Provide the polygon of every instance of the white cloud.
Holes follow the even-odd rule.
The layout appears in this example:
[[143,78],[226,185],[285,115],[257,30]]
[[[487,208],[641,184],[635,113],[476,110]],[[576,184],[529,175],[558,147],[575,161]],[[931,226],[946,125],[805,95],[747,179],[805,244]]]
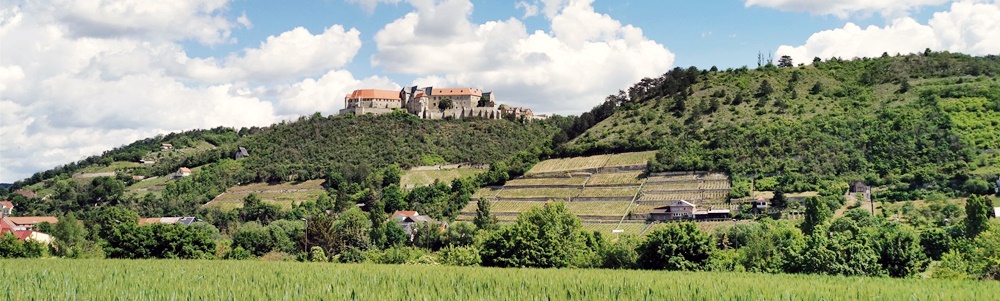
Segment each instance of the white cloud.
[[948,11],[938,12],[924,25],[909,17],[896,18],[884,27],[872,26],[862,28],[852,23],[847,24],[842,28],[818,32],[812,35],[803,45],[797,46],[781,45],[777,51],[777,55],[790,55],[795,62],[809,63],[815,57],[826,59],[833,57],[851,58],[858,57],[874,57],[886,52],[890,54],[920,52],[927,48],[939,51],[943,50],[978,55],[995,54],[1000,53],[1000,3],[955,2]]
[[346,2],[360,5],[364,10],[370,14],[373,13],[378,4],[382,3],[393,4],[397,4],[403,0],[348,0]]
[[756,6],[776,9],[784,11],[801,12],[806,12],[817,15],[834,15],[843,18],[845,18],[853,14],[858,14],[869,15],[873,13],[879,13],[885,16],[893,17],[900,16],[908,12],[923,6],[940,5],[953,0],[840,0],[836,1],[826,0],[745,0],[745,7]]
[[26,6],[42,6],[51,10],[51,17],[64,24],[69,33],[76,37],[94,37],[98,38],[121,37],[133,37],[152,38],[162,41],[169,41],[192,38],[206,44],[218,44],[230,41],[231,30],[237,25],[222,15],[226,8],[229,0],[181,0],[159,1],[129,0],[54,0],[50,1],[26,1]]
[[0,90],[0,171],[0,182],[15,181],[36,172],[83,158],[140,139],[169,132],[220,126],[265,126],[279,120],[318,111],[331,115],[341,107],[345,90],[360,85],[395,85],[384,78],[355,79],[348,71],[339,70],[353,59],[361,45],[357,30],[334,25],[317,34],[298,28],[270,37],[258,46],[221,59],[189,57],[179,41],[193,39],[208,44],[228,42],[233,24],[252,25],[245,14],[232,21],[222,16],[228,1],[169,1],[165,2],[129,1],[80,1],[69,3],[54,1],[36,1],[0,8]]
[[660,75],[672,65],[675,56],[662,45],[643,36],[642,29],[620,23],[607,15],[596,13],[591,5],[592,0],[561,0],[545,1],[543,10],[551,23],[551,32],[537,31],[530,33],[519,20],[513,19],[474,24],[469,19],[473,6],[468,0],[446,0],[437,2],[411,1],[416,10],[387,25],[375,35],[378,51],[372,58],[373,64],[382,66],[391,71],[418,75],[417,85],[473,86],[496,92],[501,102],[532,107],[537,112],[578,113],[589,109],[604,100],[604,96],[625,88],[643,77]]
[[523,9],[524,13],[523,17],[526,18],[530,17],[535,16],[538,14],[538,10],[539,8],[537,4],[529,3],[528,3],[524,1],[520,1],[515,4],[515,8],[518,9]]

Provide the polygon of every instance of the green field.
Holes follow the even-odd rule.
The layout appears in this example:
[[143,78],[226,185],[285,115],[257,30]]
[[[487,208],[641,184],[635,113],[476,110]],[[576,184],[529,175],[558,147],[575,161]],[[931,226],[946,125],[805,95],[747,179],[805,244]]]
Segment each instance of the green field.
[[387,265],[244,261],[7,259],[0,261],[0,278],[18,280],[1,282],[0,289],[5,300],[65,299],[70,300],[484,300],[841,300],[993,300],[1000,291],[1000,286],[990,282],[919,279],[903,279],[800,275],[572,269],[508,269],[419,265]]
[[435,180],[445,183],[451,183],[454,179],[474,176],[485,171],[484,169],[466,168],[456,168],[452,169],[432,170],[411,170],[406,172],[402,177],[400,182],[402,187],[419,186],[424,186],[433,184]]

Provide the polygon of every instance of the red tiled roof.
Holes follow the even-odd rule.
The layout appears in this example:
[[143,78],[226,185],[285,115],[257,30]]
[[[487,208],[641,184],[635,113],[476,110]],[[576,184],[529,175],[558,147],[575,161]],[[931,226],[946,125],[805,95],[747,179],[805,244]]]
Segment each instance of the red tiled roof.
[[393,213],[393,217],[399,216],[412,217],[417,216],[419,212],[415,211],[404,211],[400,210]]
[[36,193],[33,191],[22,189],[18,189],[15,193],[19,194],[25,197],[26,198],[32,198],[36,197]]
[[3,217],[0,221],[0,235],[7,232],[12,232],[13,230],[14,224],[9,221],[7,217]]
[[58,218],[51,216],[28,216],[26,217],[7,217],[8,220],[15,225],[32,225],[43,222],[48,222],[53,224],[58,222]]
[[4,209],[9,208],[13,208],[14,206],[12,202],[10,201],[0,201],[0,207],[2,207]]
[[191,171],[190,169],[185,167],[181,167],[180,169],[179,167],[179,171],[183,173],[190,173]]
[[22,241],[29,237],[33,231],[29,230],[22,230],[18,231],[13,231],[14,235],[16,236],[18,240],[22,240]]
[[396,100],[400,100],[399,93],[398,91],[387,90],[367,89],[362,89],[358,90],[354,90],[351,94],[347,95],[347,99],[381,99]]

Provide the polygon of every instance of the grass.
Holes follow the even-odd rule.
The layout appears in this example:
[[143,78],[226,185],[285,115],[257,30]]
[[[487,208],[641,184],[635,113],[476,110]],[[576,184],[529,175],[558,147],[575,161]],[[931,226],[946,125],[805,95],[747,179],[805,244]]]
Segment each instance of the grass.
[[612,185],[631,184],[638,185],[642,183],[642,171],[636,171],[632,172],[608,173],[593,174],[587,182],[587,185]]
[[303,182],[294,182],[275,184],[259,183],[237,186],[229,188],[226,192],[218,196],[210,202],[204,205],[205,208],[217,208],[223,210],[229,210],[242,207],[244,198],[253,193],[260,197],[262,201],[277,205],[286,210],[291,208],[292,204],[308,200],[314,200],[326,192],[321,185],[324,180],[311,180]]
[[453,169],[431,170],[411,170],[406,172],[401,179],[401,184],[403,187],[420,186],[432,185],[436,179],[437,180],[445,183],[449,183],[455,179],[460,178],[464,178],[474,176],[485,171],[484,169],[466,168],[455,168]]
[[907,279],[713,272],[683,272],[575,269],[508,269],[473,267],[429,266],[243,261],[12,259],[6,259],[0,269],[0,278],[21,280],[2,282],[0,289],[7,300],[67,299],[76,300],[337,300],[574,300],[927,300],[992,300],[1000,291],[1000,287],[993,283],[967,280]]
[[99,173],[116,172],[123,169],[134,168],[142,166],[142,164],[134,162],[116,161],[107,166],[103,166],[96,164],[88,166],[77,171],[76,174],[95,173]]

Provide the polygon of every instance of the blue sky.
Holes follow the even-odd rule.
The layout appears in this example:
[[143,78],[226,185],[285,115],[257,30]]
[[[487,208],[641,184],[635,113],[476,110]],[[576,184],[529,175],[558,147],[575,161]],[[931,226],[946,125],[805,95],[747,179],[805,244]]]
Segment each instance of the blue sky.
[[809,63],[813,57],[870,57],[882,54],[919,52],[927,48],[980,55],[1000,53],[1000,3],[994,0],[784,0],[653,1],[569,0],[328,0],[312,1],[182,0],[160,1],[108,0],[13,0],[0,3],[0,142],[0,183],[12,181],[146,137],[197,128],[263,126],[317,112],[331,116],[343,107],[343,95],[360,88],[394,89],[406,85],[473,87],[495,92],[501,103],[532,108],[537,113],[579,114],[642,78],[657,76],[674,67],[755,67],[758,52],[792,56],[795,61]]

